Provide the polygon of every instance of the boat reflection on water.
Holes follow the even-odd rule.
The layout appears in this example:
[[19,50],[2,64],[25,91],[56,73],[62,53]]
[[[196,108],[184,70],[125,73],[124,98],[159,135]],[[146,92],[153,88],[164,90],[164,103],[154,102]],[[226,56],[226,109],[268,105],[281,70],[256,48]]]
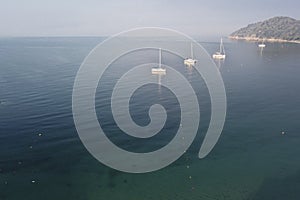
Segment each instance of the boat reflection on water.
[[219,70],[224,66],[225,60],[226,59],[214,59],[215,62],[217,67]]

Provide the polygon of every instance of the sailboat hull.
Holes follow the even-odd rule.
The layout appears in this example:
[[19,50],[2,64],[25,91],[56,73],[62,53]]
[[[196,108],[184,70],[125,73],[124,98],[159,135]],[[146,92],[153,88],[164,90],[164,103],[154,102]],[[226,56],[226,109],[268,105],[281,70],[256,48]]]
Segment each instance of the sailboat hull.
[[160,68],[152,68],[151,73],[154,74],[162,74],[162,75],[166,74],[166,69]]
[[212,58],[213,57],[215,59],[225,59],[226,55],[222,54],[213,54]]
[[184,62],[184,64],[190,66],[194,66],[196,64],[196,60],[192,59],[188,58],[190,59],[185,59]]

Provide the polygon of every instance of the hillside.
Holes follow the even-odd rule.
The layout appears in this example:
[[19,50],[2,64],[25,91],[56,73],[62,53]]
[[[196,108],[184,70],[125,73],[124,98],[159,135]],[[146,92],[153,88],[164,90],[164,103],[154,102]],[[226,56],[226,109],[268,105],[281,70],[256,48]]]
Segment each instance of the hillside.
[[277,41],[282,42],[286,41],[291,42],[300,42],[300,20],[298,20],[288,17],[275,17],[264,21],[251,24],[234,32],[230,35],[230,38],[235,39],[256,40],[260,40],[264,39],[270,41]]

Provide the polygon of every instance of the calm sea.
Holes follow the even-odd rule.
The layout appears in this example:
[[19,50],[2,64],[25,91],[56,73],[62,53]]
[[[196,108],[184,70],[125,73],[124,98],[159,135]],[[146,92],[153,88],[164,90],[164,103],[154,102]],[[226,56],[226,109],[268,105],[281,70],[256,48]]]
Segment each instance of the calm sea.
[[[227,94],[228,105],[225,126],[219,141],[211,153],[205,159],[198,159],[197,155],[210,120],[210,102],[208,92],[202,79],[193,69],[183,67],[180,59],[166,53],[163,58],[169,62],[189,80],[198,95],[201,112],[201,121],[197,137],[187,152],[178,160],[164,169],[144,174],[132,174],[116,171],[102,164],[93,158],[84,147],[77,134],[72,115],[72,90],[76,74],[84,58],[103,38],[0,38],[0,199],[51,199],[55,199],[156,200],[160,199],[181,200],[217,199],[222,200],[267,200],[300,199],[300,77],[300,44],[292,44],[266,43],[267,47],[261,53],[255,43],[240,42],[227,40],[225,44],[227,59],[216,63],[223,78]],[[178,103],[171,92],[164,88],[158,89],[156,84],[139,89],[132,99],[131,112],[135,121],[142,126],[150,122],[143,104],[161,103],[170,111],[170,118],[167,122],[165,134],[146,140],[133,139],[120,134],[110,115],[102,116],[109,108],[106,99],[109,95],[109,90],[98,87],[96,98],[96,106],[98,117],[113,142],[125,149],[137,152],[145,152],[160,148],[168,143],[174,136],[174,130],[178,128]],[[120,66],[128,67],[131,62],[139,62],[125,57],[112,65],[102,84],[108,87],[117,80]],[[156,60],[157,54],[154,50],[137,52],[136,59],[146,57]],[[218,42],[200,42],[211,55],[218,47]]]

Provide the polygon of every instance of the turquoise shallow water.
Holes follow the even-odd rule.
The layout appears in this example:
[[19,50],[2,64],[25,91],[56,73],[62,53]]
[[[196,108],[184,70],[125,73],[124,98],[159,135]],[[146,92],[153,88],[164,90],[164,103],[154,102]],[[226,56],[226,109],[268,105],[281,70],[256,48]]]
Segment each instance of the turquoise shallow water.
[[[0,199],[146,199],[264,199],[300,199],[300,147],[299,125],[300,113],[299,77],[300,71],[300,46],[296,44],[268,44],[261,55],[255,43],[225,41],[227,56],[225,61],[217,64],[223,78],[227,94],[228,106],[227,117],[221,138],[211,153],[204,159],[198,159],[197,154],[210,118],[210,104],[207,89],[198,74],[177,64],[179,58],[165,54],[165,59],[173,64],[193,85],[200,99],[201,117],[200,128],[196,139],[187,152],[176,162],[161,170],[145,174],[128,174],[111,169],[101,164],[88,153],[80,141],[75,128],[72,116],[72,89],[76,73],[82,61],[92,48],[104,38],[1,38],[0,44]],[[141,152],[159,148],[167,143],[172,137],[172,131],[178,127],[176,115],[171,116],[166,134],[151,141],[135,141],[128,144],[129,138],[117,134],[118,130],[110,119],[100,114],[108,109],[105,99],[106,89],[98,88],[96,103],[99,119],[103,119],[103,123],[115,143],[129,150]],[[146,92],[154,89],[150,87],[138,92],[133,100],[133,115],[139,124],[146,124],[148,119],[140,104],[142,102],[150,104],[157,101],[168,106],[171,113],[177,112],[176,101],[166,89],[156,93]],[[200,42],[211,55],[218,47],[218,43],[210,42]],[[147,55],[151,61],[157,55],[150,50],[146,52],[138,52],[140,56]],[[114,63],[108,77],[116,75],[113,69],[121,63]],[[103,80],[108,87],[114,78]],[[134,61],[124,57],[122,62],[130,63]]]

